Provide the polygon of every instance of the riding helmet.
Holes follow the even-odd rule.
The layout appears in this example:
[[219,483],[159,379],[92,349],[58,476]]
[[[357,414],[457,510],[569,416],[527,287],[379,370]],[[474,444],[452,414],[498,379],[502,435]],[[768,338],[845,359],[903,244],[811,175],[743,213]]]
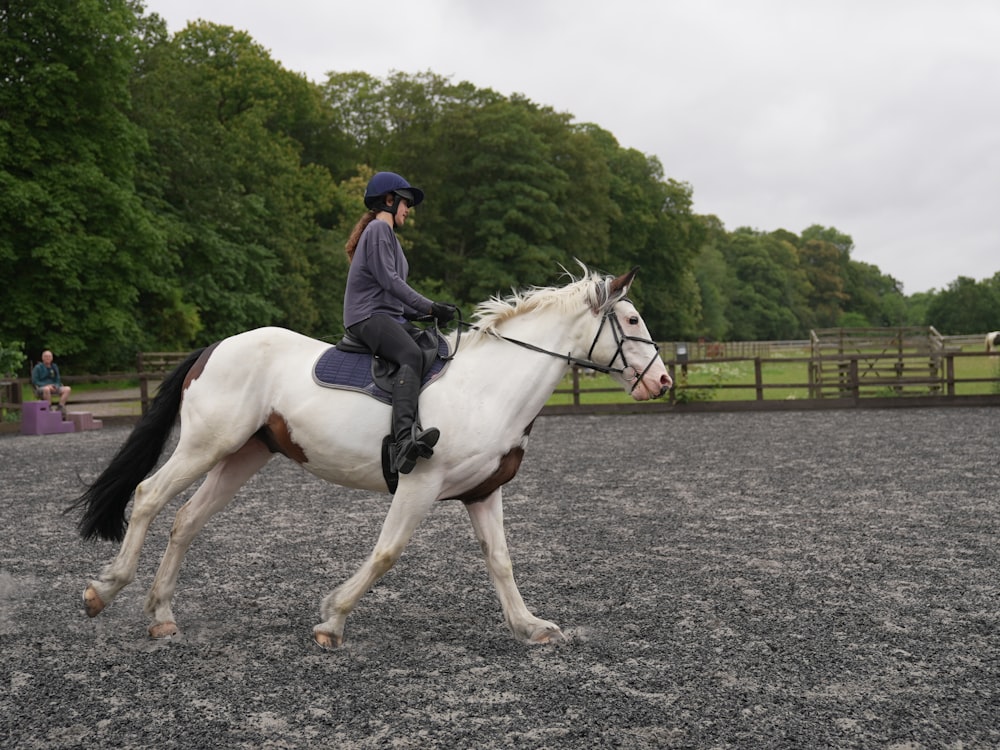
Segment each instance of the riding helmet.
[[372,209],[380,208],[384,205],[382,199],[386,194],[393,193],[409,201],[411,206],[416,206],[424,199],[423,191],[411,185],[401,176],[392,172],[378,172],[370,180],[365,190],[364,202],[367,208]]

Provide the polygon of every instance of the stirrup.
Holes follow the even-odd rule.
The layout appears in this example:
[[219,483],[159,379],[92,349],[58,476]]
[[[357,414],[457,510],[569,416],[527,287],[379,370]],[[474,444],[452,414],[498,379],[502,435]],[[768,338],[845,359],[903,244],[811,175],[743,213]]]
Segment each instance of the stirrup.
[[432,458],[433,453],[433,449],[440,437],[440,431],[436,428],[431,428],[424,430],[415,423],[412,427],[411,436],[413,447],[417,450],[419,457],[426,459]]
[[410,456],[410,452],[403,447],[394,444],[391,448],[390,453],[390,467],[393,472],[399,474],[407,474],[413,470],[416,462],[416,456]]
[[407,474],[414,468],[417,458],[429,459],[433,454],[433,448],[439,440],[440,432],[437,428],[430,428],[423,431],[415,422],[411,428],[409,436],[392,444],[390,453],[392,470],[400,474]]
[[415,443],[409,438],[404,440],[395,442],[391,445],[390,454],[390,466],[393,472],[400,474],[407,474],[413,470],[417,459],[421,453],[419,445]]

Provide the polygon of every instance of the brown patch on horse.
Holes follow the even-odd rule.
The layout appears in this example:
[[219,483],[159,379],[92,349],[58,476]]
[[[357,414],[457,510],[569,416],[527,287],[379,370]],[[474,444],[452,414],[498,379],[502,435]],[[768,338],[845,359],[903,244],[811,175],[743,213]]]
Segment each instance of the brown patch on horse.
[[[519,469],[525,452],[523,446],[519,445],[512,449],[501,458],[498,468],[485,480],[475,487],[454,497],[464,503],[468,504],[482,501],[489,497],[496,489],[513,479]],[[523,434],[526,438],[530,433],[533,425],[533,421],[526,428]]]
[[268,417],[264,425],[259,428],[253,437],[261,441],[273,453],[280,453],[300,464],[305,464],[308,460],[303,450],[291,437],[288,425],[284,417],[276,412],[272,412]]
[[190,384],[201,375],[214,349],[222,342],[215,342],[206,348],[186,375],[183,385],[183,390],[186,391]]

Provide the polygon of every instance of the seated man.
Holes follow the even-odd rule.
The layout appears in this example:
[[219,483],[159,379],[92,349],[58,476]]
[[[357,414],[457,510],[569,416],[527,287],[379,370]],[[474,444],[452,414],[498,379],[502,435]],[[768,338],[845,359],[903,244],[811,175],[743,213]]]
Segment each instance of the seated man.
[[51,351],[47,350],[42,353],[42,361],[35,365],[32,371],[31,378],[36,395],[39,399],[49,401],[55,393],[59,396],[59,409],[65,419],[66,413],[66,406],[71,390],[69,386],[62,385],[59,369],[53,360],[53,355]]

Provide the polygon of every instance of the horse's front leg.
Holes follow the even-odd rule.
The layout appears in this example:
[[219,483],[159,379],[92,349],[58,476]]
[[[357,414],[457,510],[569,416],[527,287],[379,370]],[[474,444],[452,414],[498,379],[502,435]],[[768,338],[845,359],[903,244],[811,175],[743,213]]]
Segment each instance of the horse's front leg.
[[321,611],[324,621],[313,628],[315,642],[326,649],[343,645],[345,621],[360,599],[398,560],[416,528],[429,511],[435,500],[439,486],[420,481],[415,475],[409,475],[401,481],[394,497],[373,551],[356,573],[323,600]]
[[504,531],[502,497],[502,489],[498,488],[483,501],[467,503],[466,507],[502,607],[507,625],[518,640],[531,644],[538,644],[565,641],[565,636],[556,624],[536,617],[527,608],[516,585]]

